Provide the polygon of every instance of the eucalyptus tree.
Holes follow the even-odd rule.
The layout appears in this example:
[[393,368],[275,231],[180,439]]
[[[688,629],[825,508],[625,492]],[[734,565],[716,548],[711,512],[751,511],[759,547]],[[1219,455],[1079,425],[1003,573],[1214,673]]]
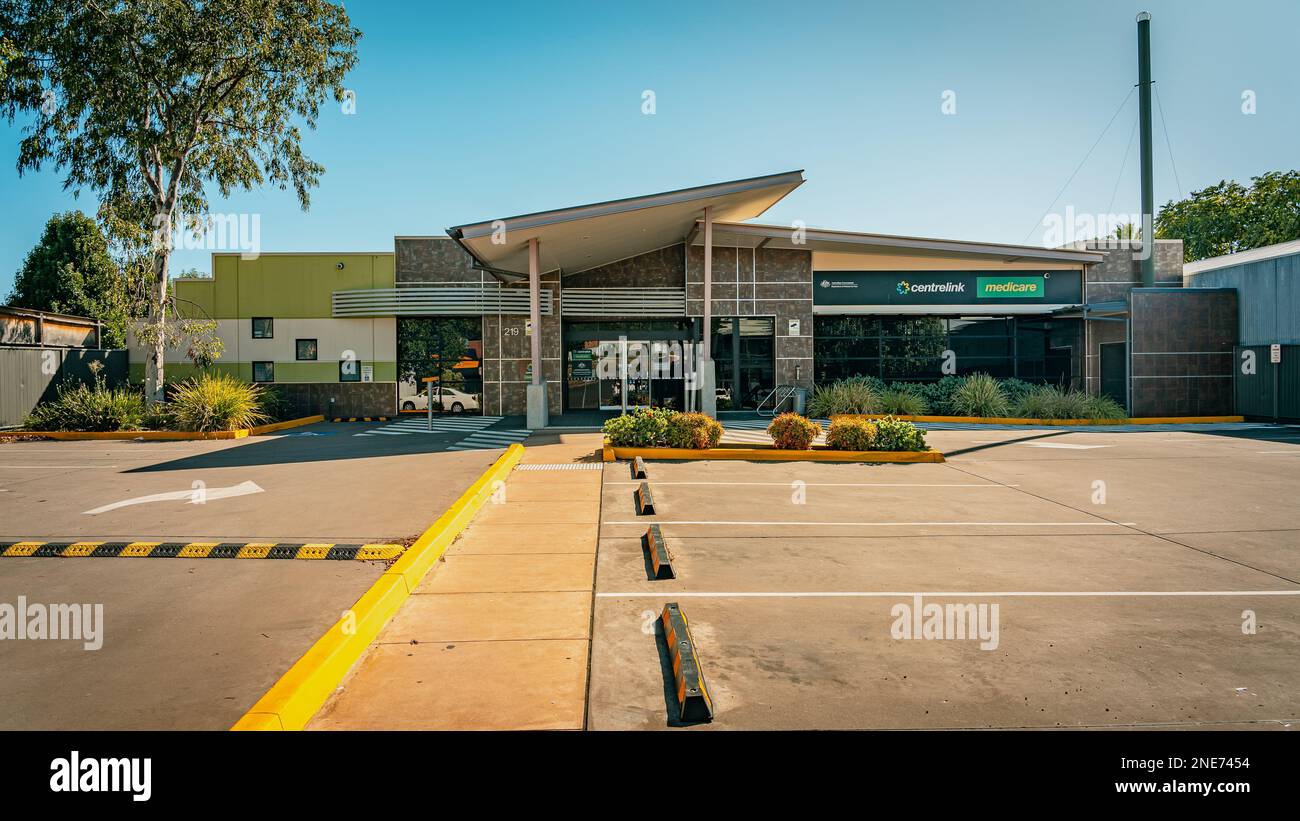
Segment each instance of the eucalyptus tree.
[[111,220],[132,224],[148,235],[151,269],[148,317],[137,331],[147,348],[146,391],[151,402],[163,399],[164,359],[168,330],[169,258],[178,221],[192,221],[188,228],[200,229],[210,187],[224,196],[264,185],[292,188],[304,211],[325,168],[305,155],[301,145],[302,128],[316,128],[321,106],[330,96],[341,104],[350,98],[342,82],[356,62],[359,33],[341,5],[321,0],[0,0],[0,37],[12,49],[0,85],[0,111],[12,122],[30,117],[17,159],[18,172],[37,171],[48,164],[64,175],[64,189],[94,191]]

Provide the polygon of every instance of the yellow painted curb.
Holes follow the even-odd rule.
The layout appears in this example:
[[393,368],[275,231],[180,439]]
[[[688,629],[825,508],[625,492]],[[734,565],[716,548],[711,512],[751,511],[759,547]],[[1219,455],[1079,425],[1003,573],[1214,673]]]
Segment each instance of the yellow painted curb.
[[233,726],[232,730],[296,730],[304,728],[405,600],[416,588],[423,577],[470,521],[523,456],[523,445],[512,444],[501,457],[464,492],[371,587]]
[[325,418],[323,415],[315,415],[297,419],[253,427],[247,430],[247,435],[252,436],[257,436],[292,428],[313,424],[319,422],[323,422]]
[[917,452],[867,451],[842,451],[819,448],[808,450],[785,450],[773,448],[739,447],[729,447],[705,449],[649,448],[617,447],[606,445],[605,450],[612,456],[604,461],[639,457],[650,460],[739,460],[776,462],[795,461],[830,462],[923,463],[941,463],[945,461],[943,453],[934,450]]
[[[892,416],[900,421],[919,422],[980,424],[1067,426],[1185,424],[1233,423],[1245,421],[1243,416],[1155,417],[1143,417],[1119,419],[1045,419],[998,417],[919,416]],[[885,414],[842,414],[831,416],[832,420],[840,418],[875,420],[887,418]]]
[[37,437],[64,441],[99,440],[120,440],[175,441],[228,440],[260,435],[324,421],[323,414],[293,420],[231,431],[194,432],[190,431],[122,431],[100,432],[66,431],[11,431],[0,434],[0,438],[27,437]]

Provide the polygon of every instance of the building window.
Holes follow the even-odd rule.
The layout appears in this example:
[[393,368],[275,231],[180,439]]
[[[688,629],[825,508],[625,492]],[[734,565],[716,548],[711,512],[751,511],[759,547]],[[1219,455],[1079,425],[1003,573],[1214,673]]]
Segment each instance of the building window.
[[719,410],[756,407],[776,386],[774,333],[775,323],[774,317],[715,317],[712,322],[712,355],[714,359]]
[[318,359],[318,345],[316,339],[296,339],[296,359],[301,361],[305,360],[314,361]]
[[270,361],[256,361],[252,363],[253,382],[274,382],[274,363]]
[[252,325],[252,339],[269,339],[273,338],[273,318],[267,317],[255,317],[251,319]]
[[[479,412],[483,383],[482,363],[483,345],[483,319],[479,317],[397,317],[397,356],[398,408],[404,410],[426,410],[428,390],[433,387],[434,411],[445,410],[438,401],[438,386],[477,397],[462,403],[465,412]],[[513,340],[526,355],[527,342],[522,336]]]
[[361,382],[361,363],[355,359],[344,359],[339,361],[339,382]]
[[1082,325],[1078,320],[1037,317],[887,317],[823,315],[815,317],[814,361],[816,382],[822,383],[853,376],[871,376],[888,382],[934,381],[943,377],[944,351],[952,351],[957,375],[962,376],[976,372],[1068,387],[1075,384],[1081,371],[1074,352],[1082,347]]

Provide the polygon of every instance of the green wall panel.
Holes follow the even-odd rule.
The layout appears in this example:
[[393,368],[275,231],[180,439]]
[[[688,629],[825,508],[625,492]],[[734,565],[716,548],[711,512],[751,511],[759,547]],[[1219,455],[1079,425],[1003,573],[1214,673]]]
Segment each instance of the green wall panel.
[[216,256],[213,263],[215,282],[209,300],[214,318],[232,319],[268,316],[279,318],[328,318],[332,316],[332,292],[344,290],[394,287],[395,263],[392,254],[270,254],[244,261],[237,255]]

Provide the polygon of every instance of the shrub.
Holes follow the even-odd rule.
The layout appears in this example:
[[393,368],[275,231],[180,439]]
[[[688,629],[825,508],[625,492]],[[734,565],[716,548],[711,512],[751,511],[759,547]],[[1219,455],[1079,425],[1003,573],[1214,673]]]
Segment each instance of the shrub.
[[925,431],[909,422],[887,417],[875,422],[875,435],[872,449],[882,451],[923,451],[928,449],[925,440]]
[[1057,406],[1055,397],[1057,390],[1049,386],[1041,386],[1024,394],[1014,403],[1012,412],[1018,417],[1036,419],[1052,418]]
[[267,418],[261,409],[262,388],[258,385],[244,382],[229,374],[205,372],[177,384],[174,388],[169,410],[178,429],[189,431],[237,430],[264,423]]
[[890,388],[879,395],[879,412],[893,415],[916,416],[924,415],[928,408],[927,402],[920,392],[909,388],[901,389]]
[[140,429],[146,410],[143,395],[129,388],[107,388],[102,377],[96,377],[93,385],[66,382],[58,387],[55,399],[37,405],[23,423],[27,430],[103,432]]
[[1125,419],[1126,414],[1121,406],[1109,397],[1101,396],[1092,396],[1080,391],[1064,391],[1051,386],[1039,386],[1023,396],[1014,406],[1014,412],[1017,416],[1042,419]]
[[774,419],[767,428],[767,432],[772,436],[775,448],[779,449],[800,450],[806,450],[810,448],[812,442],[820,431],[819,425],[798,414],[788,412],[781,414]]
[[176,428],[176,421],[169,405],[165,403],[155,403],[146,407],[142,419],[142,428],[146,430],[167,430]]
[[1048,418],[1059,419],[1082,419],[1089,418],[1088,411],[1088,395],[1080,391],[1063,391],[1053,388],[1049,388],[1052,396],[1051,413]]
[[930,413],[941,415],[952,415],[951,399],[953,395],[965,382],[965,378],[954,376],[946,376],[934,382],[923,383],[911,382],[893,382],[890,387],[895,390],[904,390],[914,394],[925,400]]
[[862,451],[871,450],[874,446],[876,434],[876,424],[866,419],[847,417],[841,417],[832,420],[827,430],[826,439],[826,444],[829,449],[847,451]]
[[603,432],[613,446],[624,447],[657,447],[666,444],[669,420],[675,412],[667,409],[643,408],[628,414],[612,418],[606,421],[603,427]]
[[723,427],[715,420],[703,413],[673,413],[667,420],[665,435],[665,443],[668,447],[696,449],[705,449],[717,447],[723,433]]
[[1010,406],[1014,407],[1019,400],[1028,394],[1036,390],[1042,386],[1015,378],[1007,378],[999,380],[1000,387],[1001,386]]
[[980,417],[1005,417],[1009,411],[1006,397],[995,379],[987,374],[977,373],[967,377],[964,381],[953,393],[949,403],[953,414],[961,416]]
[[855,377],[847,379],[838,380],[827,385],[815,387],[807,408],[809,415],[817,417],[828,417],[841,414],[869,414],[878,412],[880,385],[879,381],[869,377]]
[[1128,415],[1124,408],[1111,397],[1103,395],[1089,395],[1086,399],[1086,405],[1088,414],[1087,418],[1094,419],[1127,419]]

